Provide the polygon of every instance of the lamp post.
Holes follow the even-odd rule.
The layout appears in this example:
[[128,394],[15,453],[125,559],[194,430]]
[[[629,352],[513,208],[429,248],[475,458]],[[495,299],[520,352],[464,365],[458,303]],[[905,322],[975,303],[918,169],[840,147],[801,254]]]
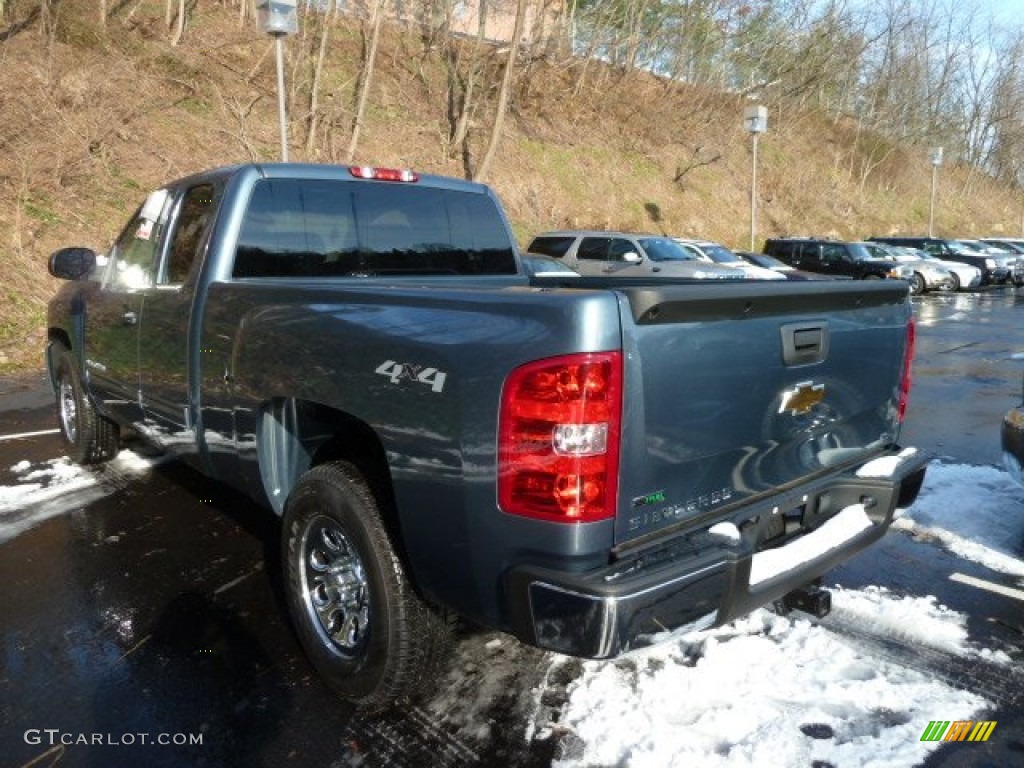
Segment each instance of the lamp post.
[[260,30],[272,36],[275,40],[280,132],[281,140],[281,162],[288,162],[288,143],[284,80],[283,39],[286,35],[296,33],[298,29],[297,0],[257,0],[257,23]]
[[929,214],[928,237],[934,237],[934,213],[936,194],[938,167],[942,164],[943,156],[943,146],[930,148],[929,153],[932,170],[930,199]]
[[752,163],[750,205],[750,251],[755,250],[756,229],[756,210],[758,155],[758,143],[759,135],[767,131],[767,108],[759,105],[753,105],[744,108],[744,127],[752,136]]

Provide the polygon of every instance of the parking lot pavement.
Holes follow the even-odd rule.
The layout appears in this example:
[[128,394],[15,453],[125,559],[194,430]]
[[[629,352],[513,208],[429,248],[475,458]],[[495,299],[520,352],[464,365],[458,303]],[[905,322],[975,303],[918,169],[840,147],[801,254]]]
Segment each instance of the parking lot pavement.
[[[1006,359],[1020,333],[1021,291],[915,298],[920,325],[915,385],[903,441],[938,455],[919,503],[909,509],[900,529],[828,577],[839,608],[820,622],[758,614],[747,623],[669,641],[664,646],[609,664],[584,664],[524,647],[504,635],[461,627],[454,655],[432,698],[379,719],[357,717],[319,682],[291,634],[278,586],[277,519],[247,500],[135,444],[107,468],[82,470],[61,457],[48,390],[40,376],[0,381],[0,605],[4,606],[0,663],[0,720],[5,766],[268,766],[320,764],[327,766],[521,766],[609,764],[593,757],[619,743],[612,764],[642,765],[645,744],[669,744],[701,765],[720,760],[723,748],[734,755],[773,753],[777,763],[843,765],[851,738],[863,739],[862,749],[906,749],[907,765],[1012,765],[1024,751],[1023,604],[1014,593],[1024,589],[1024,522],[1024,497],[998,473],[997,420],[1019,390],[1019,367]],[[921,722],[971,717],[998,722],[987,743],[921,746]],[[770,685],[793,685],[793,701],[770,713],[774,728],[747,733],[734,703],[772,700]],[[963,545],[963,539],[998,552],[989,560]],[[840,697],[875,686],[862,704]],[[687,717],[702,719],[704,731],[679,725]],[[645,714],[642,728],[629,718],[633,710]],[[686,692],[703,679],[710,690]]]

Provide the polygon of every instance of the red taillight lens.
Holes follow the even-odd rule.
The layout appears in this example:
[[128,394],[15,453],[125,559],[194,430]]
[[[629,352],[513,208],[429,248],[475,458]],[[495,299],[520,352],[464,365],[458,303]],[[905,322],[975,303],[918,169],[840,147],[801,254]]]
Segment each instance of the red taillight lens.
[[415,182],[419,180],[418,174],[410,170],[364,166],[354,166],[349,168],[350,174],[357,178],[384,181]]
[[912,375],[911,371],[916,342],[916,323],[912,316],[907,327],[907,338],[902,370],[898,408],[898,420],[901,424],[905,417],[912,380]]
[[498,496],[501,509],[512,514],[565,522],[587,522],[614,517],[616,505],[620,424],[622,405],[622,360],[620,352],[576,354],[533,362],[513,371],[506,382],[502,395],[499,423],[498,464]]

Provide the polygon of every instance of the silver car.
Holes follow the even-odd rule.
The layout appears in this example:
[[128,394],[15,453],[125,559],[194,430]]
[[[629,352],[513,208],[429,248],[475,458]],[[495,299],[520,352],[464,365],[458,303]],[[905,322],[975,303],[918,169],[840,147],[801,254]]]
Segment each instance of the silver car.
[[956,290],[960,281],[954,276],[950,269],[936,261],[924,259],[910,250],[873,241],[865,241],[858,243],[867,249],[873,257],[896,261],[912,270],[913,274],[908,279],[912,294],[919,295],[930,290],[940,290],[947,291]]
[[563,230],[542,233],[533,238],[527,249],[531,253],[550,256],[562,260],[566,266],[586,276],[612,275],[626,277],[674,277],[694,279],[745,279],[741,271],[702,260],[669,237],[651,234],[635,234],[611,231],[587,230]]
[[683,247],[697,254],[703,261],[715,263],[741,271],[748,279],[785,280],[786,276],[774,270],[762,267],[751,263],[724,246],[712,241],[673,238]]
[[957,291],[978,288],[982,283],[982,272],[978,267],[962,262],[944,259],[922,250],[905,246],[890,246],[898,250],[907,253],[910,258],[935,263],[949,270],[953,278],[954,282],[952,290]]

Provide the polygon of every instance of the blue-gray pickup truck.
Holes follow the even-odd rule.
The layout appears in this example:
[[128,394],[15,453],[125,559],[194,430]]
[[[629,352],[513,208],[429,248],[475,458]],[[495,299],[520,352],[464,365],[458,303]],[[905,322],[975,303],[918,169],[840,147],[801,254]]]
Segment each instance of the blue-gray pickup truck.
[[1001,441],[1004,463],[1012,478],[1024,486],[1024,382],[1022,382],[1020,398],[1020,404],[1010,409],[1004,417],[1001,428]]
[[253,164],[216,169],[168,184],[148,195],[107,253],[68,247],[50,256],[50,273],[67,280],[49,306],[46,358],[66,450],[79,463],[101,462],[114,456],[126,428],[270,507],[282,520],[283,577],[292,623],[313,665],[341,696],[371,710],[385,707],[431,684],[455,615],[513,634],[524,642],[566,654],[605,659],[654,640],[661,632],[716,626],[766,604],[825,613],[830,603],[819,577],[886,533],[896,507],[912,502],[923,480],[926,458],[897,442],[909,392],[914,326],[905,282],[773,282],[527,275],[497,197],[484,185],[386,168]]

